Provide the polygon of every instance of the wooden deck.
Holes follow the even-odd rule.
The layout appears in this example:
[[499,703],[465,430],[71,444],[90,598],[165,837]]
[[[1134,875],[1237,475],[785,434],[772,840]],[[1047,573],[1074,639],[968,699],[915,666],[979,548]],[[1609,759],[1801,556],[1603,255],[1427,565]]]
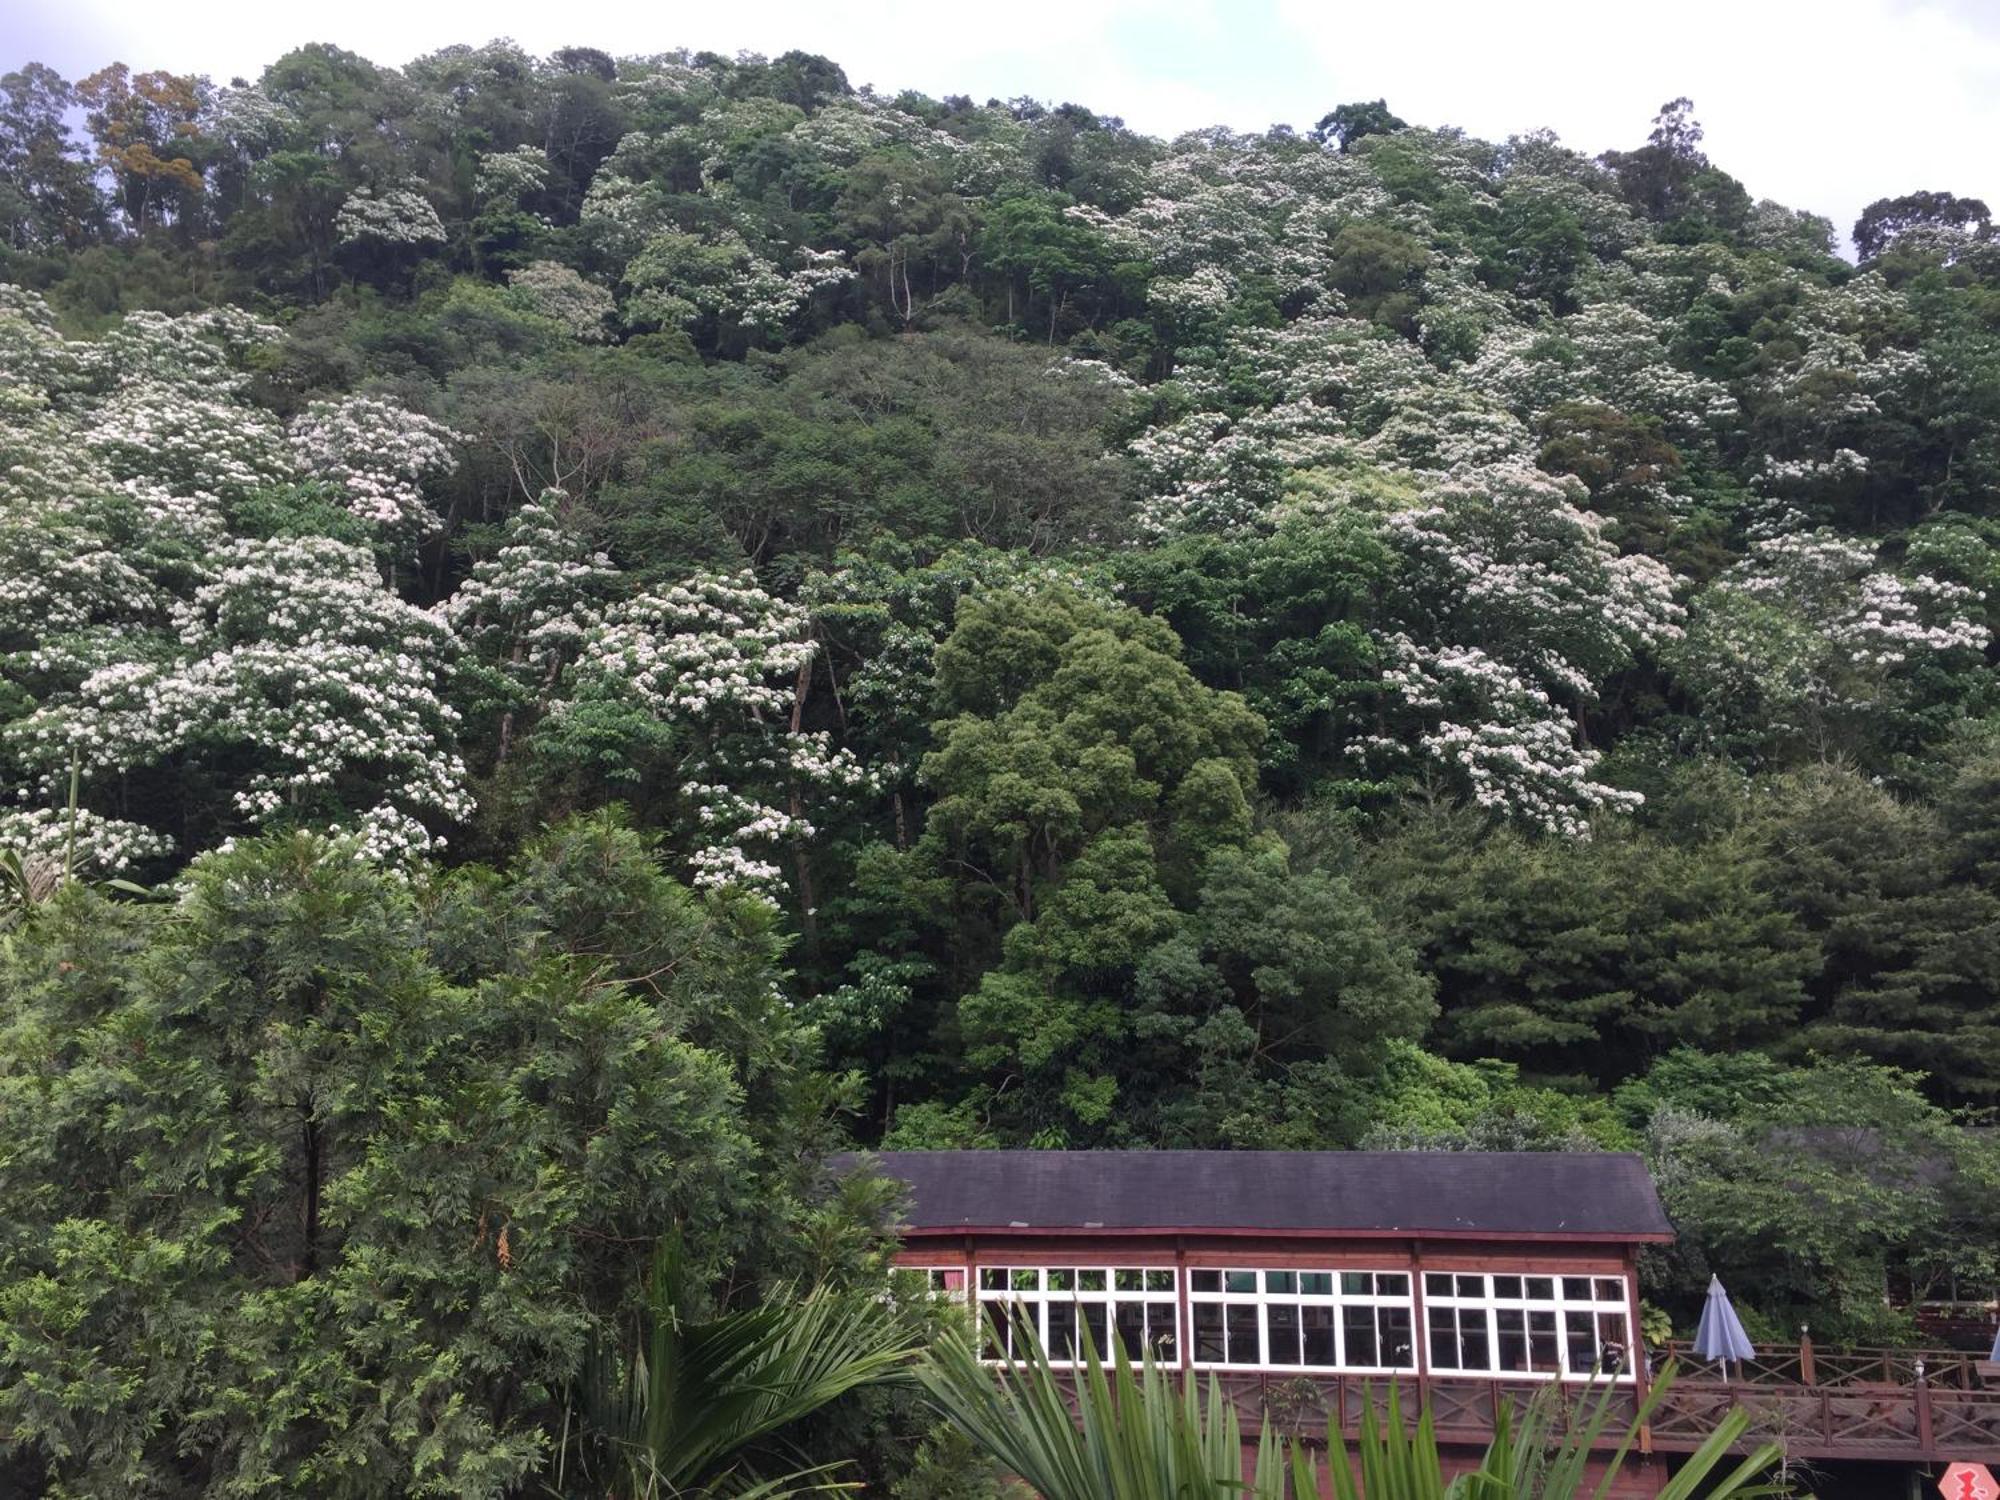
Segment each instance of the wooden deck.
[[[1700,1363],[1684,1364],[1642,1438],[1641,1451],[1667,1454],[1693,1452],[1732,1406],[1741,1406],[1751,1417],[1751,1441],[1777,1440],[1792,1458],[1925,1462],[1945,1460],[2000,1461],[2000,1378],[1984,1383],[1978,1357],[1949,1351],[1822,1351],[1801,1365],[1796,1350],[1769,1349],[1728,1379]],[[1357,1435],[1365,1402],[1386,1415],[1393,1385],[1384,1377],[1217,1372],[1217,1385],[1234,1407],[1247,1438],[1267,1427],[1309,1439],[1325,1432],[1329,1415],[1348,1439]],[[1547,1381],[1455,1376],[1412,1376],[1394,1384],[1406,1415],[1414,1415],[1417,1400],[1428,1400],[1441,1444],[1482,1446],[1490,1439],[1498,1409],[1523,1406],[1551,1387]],[[1600,1401],[1603,1387],[1568,1382],[1555,1388],[1559,1422],[1580,1403]],[[1638,1407],[1637,1393],[1628,1386],[1614,1395],[1610,1439],[1621,1441]]]

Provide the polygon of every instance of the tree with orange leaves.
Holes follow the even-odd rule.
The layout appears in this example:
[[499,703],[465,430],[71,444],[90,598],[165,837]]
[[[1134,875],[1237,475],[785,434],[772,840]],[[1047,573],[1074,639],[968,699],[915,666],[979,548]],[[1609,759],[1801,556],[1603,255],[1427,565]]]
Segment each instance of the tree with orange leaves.
[[76,96],[87,108],[86,124],[97,145],[98,160],[113,173],[120,207],[135,233],[168,216],[174,193],[191,199],[202,191],[202,175],[191,155],[208,86],[204,79],[156,70],[134,75],[124,63],[115,63],[83,79],[76,87]]

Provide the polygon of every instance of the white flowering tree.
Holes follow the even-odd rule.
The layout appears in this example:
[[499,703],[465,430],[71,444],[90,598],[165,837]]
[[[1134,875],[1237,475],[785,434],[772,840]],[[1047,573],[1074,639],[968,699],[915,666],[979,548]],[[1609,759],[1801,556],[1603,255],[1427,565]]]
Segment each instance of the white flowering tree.
[[1578,742],[1577,714],[1594,702],[1605,678],[1682,633],[1669,571],[1651,558],[1621,556],[1604,535],[1604,520],[1581,506],[1582,486],[1520,465],[1477,472],[1428,488],[1422,504],[1390,512],[1382,535],[1404,558],[1379,648],[1384,661],[1385,702],[1401,732],[1368,736],[1352,748],[1377,773],[1415,764],[1446,773],[1480,805],[1569,837],[1582,834],[1597,809],[1631,806],[1638,798],[1592,778],[1599,755]]
[[539,147],[523,146],[507,152],[493,152],[482,155],[475,166],[475,192],[486,202],[513,207],[544,190],[549,182],[551,170],[547,155]]
[[[470,812],[454,750],[454,717],[441,695],[454,644],[448,626],[396,598],[368,553],[319,537],[264,542],[231,535],[243,503],[278,487],[318,479],[352,510],[389,528],[421,526],[420,481],[451,462],[449,433],[388,403],[364,400],[316,405],[289,433],[247,398],[246,356],[278,331],[234,310],[180,317],[136,313],[95,343],[64,342],[37,298],[0,291],[0,347],[20,352],[0,372],[0,498],[0,780],[7,787],[7,839],[40,852],[75,758],[86,797],[132,779],[170,803],[177,786],[220,790],[238,827],[283,818],[356,827],[385,855],[426,846],[419,817],[448,822]],[[163,852],[166,835],[89,804],[78,811],[95,864],[109,870]]]
[[440,528],[441,520],[425,501],[424,482],[450,473],[457,467],[457,447],[466,440],[442,424],[384,399],[351,395],[338,400],[314,402],[290,425],[289,440],[301,474],[334,484],[344,506],[377,531],[385,551],[406,555],[415,543]]
[[561,325],[571,336],[582,342],[603,342],[609,338],[607,322],[616,309],[616,299],[608,289],[586,279],[572,267],[544,259],[506,273],[511,292],[532,311]]
[[493,555],[477,560],[470,576],[438,610],[495,681],[494,698],[501,704],[496,759],[504,761],[511,750],[517,711],[544,707],[602,619],[603,608],[617,594],[620,574],[608,556],[592,547],[562,517],[568,497],[561,490],[547,490],[508,517]]
[[372,274],[382,282],[403,274],[406,284],[423,254],[449,237],[435,208],[421,192],[409,187],[393,187],[377,190],[362,186],[342,201],[333,221],[333,234],[345,260],[359,274]]
[[1353,749],[1379,772],[1400,767],[1441,773],[1482,808],[1568,838],[1586,836],[1595,811],[1636,807],[1642,796],[1592,779],[1599,754],[1578,745],[1571,716],[1548,692],[1476,646],[1425,647],[1398,633],[1384,642],[1384,683],[1389,707],[1415,726],[1406,734],[1363,737]]
[[326,537],[233,541],[218,551],[213,577],[175,608],[176,648],[164,657],[115,661],[92,671],[74,694],[46,704],[9,729],[10,746],[21,763],[39,772],[38,791],[55,796],[73,760],[89,781],[175,761],[230,786],[234,810],[250,827],[281,820],[356,827],[384,857],[419,853],[438,842],[419,818],[461,820],[472,811],[463,767],[453,747],[457,714],[443,699],[456,643],[442,621],[399,600],[384,587],[371,555]]
[[1928,668],[1975,666],[1990,638],[1986,592],[1945,572],[1992,571],[1991,549],[1969,538],[1981,557],[1968,569],[1966,559],[1926,555],[1934,549],[1919,545],[1901,571],[1881,565],[1875,545],[1822,530],[1755,542],[1749,557],[1714,580],[1692,603],[1686,638],[1669,655],[1678,675],[1702,707],[1710,734],[1735,733],[1771,749],[1794,743],[1823,758],[1855,747],[1923,693]]
[[411,188],[389,188],[379,192],[363,186],[344,199],[333,224],[338,242],[345,246],[371,246],[389,249],[420,249],[425,245],[441,243],[448,237],[435,209],[423,194]]
[[818,291],[853,278],[837,253],[802,249],[795,253],[796,267],[789,272],[751,248],[741,235],[727,229],[708,238],[669,230],[651,237],[626,268],[625,321],[636,326],[678,327],[692,333],[713,327],[720,334],[736,327],[767,335],[782,330]]
[[1586,701],[1604,677],[1631,664],[1636,651],[1679,636],[1682,611],[1673,598],[1673,577],[1661,563],[1644,555],[1623,556],[1606,536],[1604,519],[1583,507],[1583,485],[1522,464],[1476,471],[1429,487],[1423,504],[1388,515],[1384,535],[1406,558],[1397,613],[1436,637],[1485,642],[1511,666],[1550,689]]
[[774,856],[790,848],[801,907],[810,915],[816,905],[806,847],[817,831],[815,820],[873,785],[873,777],[852,755],[800,724],[815,651],[807,611],[768,594],[748,574],[702,575],[613,604],[586,636],[555,718],[584,715],[608,700],[636,711],[664,727],[697,848],[690,859],[698,885],[738,885],[775,894],[785,880]]

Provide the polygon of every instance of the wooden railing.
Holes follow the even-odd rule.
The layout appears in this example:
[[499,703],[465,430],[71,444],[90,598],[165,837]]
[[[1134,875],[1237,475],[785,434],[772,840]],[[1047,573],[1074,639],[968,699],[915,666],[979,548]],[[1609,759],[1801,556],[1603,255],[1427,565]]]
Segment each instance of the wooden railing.
[[[1702,1444],[1732,1407],[1742,1407],[1751,1419],[1749,1443],[1769,1439],[1781,1442],[1791,1457],[1925,1461],[1939,1458],[2000,1461],[2000,1384],[1980,1386],[1974,1358],[1963,1369],[1946,1359],[1948,1378],[1964,1378],[1964,1388],[1913,1377],[1918,1357],[1929,1371],[1933,1351],[1841,1351],[1829,1364],[1827,1350],[1817,1357],[1834,1380],[1806,1386],[1783,1357],[1759,1356],[1745,1380],[1711,1378],[1699,1368],[1682,1367],[1641,1437],[1641,1451],[1688,1452]],[[1344,1438],[1356,1437],[1367,1404],[1386,1419],[1393,1393],[1407,1421],[1427,1401],[1440,1442],[1478,1447],[1491,1439],[1498,1411],[1540,1399],[1550,1403],[1552,1425],[1562,1433],[1581,1406],[1604,1399],[1603,1384],[1453,1376],[1405,1377],[1219,1372],[1213,1378],[1248,1439],[1268,1428],[1307,1439],[1324,1435],[1330,1417]],[[1622,1443],[1639,1410],[1636,1390],[1625,1385],[1614,1390],[1603,1442]],[[1208,1374],[1194,1373],[1206,1390]]]
[[[1726,1379],[1735,1384],[1829,1387],[1864,1386],[1913,1386],[1920,1374],[1935,1389],[1970,1391],[1990,1388],[1991,1382],[1982,1380],[1979,1367],[1986,1362],[1981,1355],[1960,1350],[1935,1348],[1901,1349],[1854,1347],[1817,1347],[1807,1338],[1796,1344],[1756,1345],[1753,1359],[1728,1363]],[[1722,1380],[1726,1376],[1721,1365],[1697,1359],[1688,1343],[1676,1340],[1667,1346],[1667,1352],[1686,1377]]]

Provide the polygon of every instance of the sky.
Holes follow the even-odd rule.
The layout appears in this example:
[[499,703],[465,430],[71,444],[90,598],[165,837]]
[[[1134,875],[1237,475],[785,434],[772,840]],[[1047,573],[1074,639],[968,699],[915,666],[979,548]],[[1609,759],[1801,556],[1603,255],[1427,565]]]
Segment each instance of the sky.
[[335,4],[234,0],[0,0],[0,71],[37,59],[74,78],[108,62],[253,80],[264,64],[305,41],[328,41],[390,65],[449,44],[508,36],[540,54],[574,43],[625,55],[682,47],[775,54],[795,47],[832,57],[858,86],[1081,103],[1157,136],[1217,123],[1254,131],[1278,122],[1306,128],[1337,103],[1380,97],[1412,124],[1456,125],[1490,140],[1545,126],[1584,152],[1641,144],[1659,104],[1680,94],[1693,97],[1711,158],[1759,196],[1828,215],[1844,234],[1866,202],[1927,187],[2000,202],[2000,0],[1522,0],[1010,0],[980,5],[923,0],[743,0],[697,5],[626,0],[341,0]]

